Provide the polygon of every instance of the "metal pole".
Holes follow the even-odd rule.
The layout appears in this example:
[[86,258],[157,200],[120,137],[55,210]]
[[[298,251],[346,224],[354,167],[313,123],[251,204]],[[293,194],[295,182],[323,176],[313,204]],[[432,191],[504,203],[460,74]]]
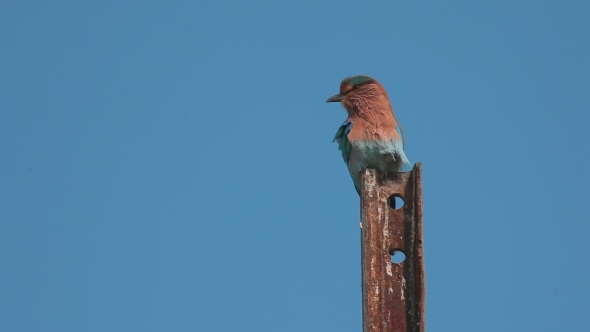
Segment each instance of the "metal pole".
[[[425,332],[425,282],[423,252],[422,199],[421,164],[417,163],[411,172],[399,173],[382,173],[373,169],[362,170],[361,213],[361,225],[363,324],[363,332]],[[403,206],[391,207],[395,197],[401,197],[404,202]],[[402,263],[392,263],[392,254],[397,253],[393,258],[406,254]]]

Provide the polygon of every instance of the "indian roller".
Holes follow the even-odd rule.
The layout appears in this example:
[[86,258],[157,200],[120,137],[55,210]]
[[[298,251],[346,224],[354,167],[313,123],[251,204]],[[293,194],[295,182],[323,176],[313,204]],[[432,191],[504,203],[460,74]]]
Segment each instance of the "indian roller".
[[366,168],[373,168],[385,172],[397,172],[411,166],[404,152],[405,143],[402,129],[393,112],[392,107],[385,89],[379,82],[368,76],[357,75],[345,78],[340,85],[340,92],[326,100],[326,102],[340,102],[347,112],[349,116],[340,127],[333,140],[339,144],[344,161],[347,165],[356,190],[360,194],[360,172]]

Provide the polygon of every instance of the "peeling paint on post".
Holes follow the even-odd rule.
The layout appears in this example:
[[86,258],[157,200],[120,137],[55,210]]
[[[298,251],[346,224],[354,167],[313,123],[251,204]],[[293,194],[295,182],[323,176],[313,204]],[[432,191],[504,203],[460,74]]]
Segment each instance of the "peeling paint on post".
[[[362,170],[361,223],[363,326],[363,332],[425,332],[425,281],[423,251],[422,200],[421,163],[417,163],[411,172],[383,174],[373,169]],[[403,198],[404,206],[393,209],[387,203],[396,196]],[[391,255],[395,250],[405,253],[405,260],[400,263],[392,262]]]

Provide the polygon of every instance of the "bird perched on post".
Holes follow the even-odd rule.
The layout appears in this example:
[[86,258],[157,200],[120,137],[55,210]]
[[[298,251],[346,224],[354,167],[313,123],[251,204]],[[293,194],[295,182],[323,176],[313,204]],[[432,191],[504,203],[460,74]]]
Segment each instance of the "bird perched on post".
[[367,76],[359,75],[345,78],[340,85],[340,93],[328,98],[326,102],[340,102],[347,112],[348,117],[338,130],[333,140],[338,143],[344,160],[347,165],[356,190],[360,195],[360,172],[366,168],[374,168],[384,172],[398,172],[411,165],[404,152],[404,139],[402,129],[395,117],[386,91],[382,85],[374,79]]

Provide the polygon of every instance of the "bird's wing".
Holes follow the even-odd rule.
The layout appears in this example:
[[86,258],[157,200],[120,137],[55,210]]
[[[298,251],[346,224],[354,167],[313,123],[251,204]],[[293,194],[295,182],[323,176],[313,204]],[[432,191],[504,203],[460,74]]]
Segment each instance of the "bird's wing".
[[405,147],[405,139],[403,133],[402,127],[398,124],[396,124],[395,127],[395,129],[401,138],[402,144],[402,149],[406,148]]
[[404,151],[405,147],[405,137],[404,137],[402,128],[399,124],[395,124],[395,129],[399,135],[400,136],[399,140],[397,144],[401,141],[401,147],[398,146],[396,154],[400,160],[401,162],[398,163],[398,172],[408,171],[412,171],[412,166],[410,162],[406,156]]
[[352,146],[347,136],[350,131],[352,126],[352,121],[346,120],[341,126],[338,130],[332,142],[337,142],[339,145],[339,150],[342,152],[342,156],[346,164],[348,165],[350,158]]

